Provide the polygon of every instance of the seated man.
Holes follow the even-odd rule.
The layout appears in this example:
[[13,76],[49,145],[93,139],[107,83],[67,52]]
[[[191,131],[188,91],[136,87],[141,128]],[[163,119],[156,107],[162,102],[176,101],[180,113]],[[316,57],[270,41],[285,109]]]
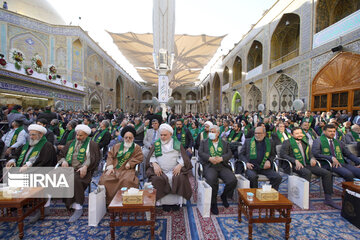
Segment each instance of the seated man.
[[130,187],[139,188],[139,181],[135,173],[135,166],[143,161],[143,154],[140,146],[134,143],[134,139],[136,134],[135,128],[128,126],[122,129],[121,134],[124,140],[124,141],[115,145],[108,153],[106,166],[106,171],[102,175],[99,182],[99,185],[104,185],[106,189],[106,201],[108,205],[121,187],[125,187],[130,188]]
[[109,122],[108,120],[104,120],[102,121],[101,121],[99,125],[100,125],[99,129],[95,131],[93,138],[92,136],[92,141],[93,141],[99,144],[98,145],[100,150],[103,149],[103,155],[104,157],[107,152],[107,147],[111,140],[111,135],[109,131]]
[[282,122],[281,121],[278,125],[277,131],[276,132],[272,134],[271,138],[275,145],[281,145],[284,141],[289,139],[291,137],[289,133],[286,131],[285,124]]
[[153,119],[152,122],[152,128],[147,130],[145,136],[143,143],[144,143],[143,149],[143,153],[146,158],[149,152],[149,151],[154,144],[160,137],[159,126],[159,122],[157,119]]
[[360,126],[356,124],[352,126],[351,125],[351,129],[345,136],[345,140],[346,144],[356,144],[357,146],[357,150],[359,155],[360,153]]
[[279,174],[272,169],[273,161],[275,157],[275,146],[271,140],[266,137],[266,131],[264,127],[256,127],[254,132],[254,136],[250,139],[246,139],[244,146],[243,146],[239,155],[240,159],[241,160],[246,163],[247,169],[245,173],[250,182],[250,188],[258,188],[258,174],[262,174],[266,176],[270,181],[270,183],[274,189],[278,190],[279,186],[281,182],[282,178]]
[[219,184],[218,178],[220,178],[225,182],[225,187],[221,197],[224,207],[228,208],[229,204],[227,200],[228,197],[232,197],[233,192],[236,187],[237,180],[228,163],[232,155],[229,143],[219,138],[220,134],[220,128],[215,125],[210,127],[209,139],[201,141],[199,149],[199,157],[200,161],[203,165],[204,171],[204,176],[208,184],[212,187],[211,210],[213,214],[217,215],[219,212],[217,205],[217,196]]
[[199,134],[198,135],[195,142],[195,149],[198,149],[200,145],[200,142],[203,140],[208,139],[208,135],[210,130],[210,127],[213,126],[213,123],[209,121],[206,121],[204,124],[204,130]]
[[[156,201],[171,193],[182,196],[186,199],[189,200],[192,194],[192,189],[189,180],[189,175],[191,171],[192,165],[183,146],[177,139],[172,137],[173,133],[173,128],[167,124],[162,124],[159,129],[160,133],[160,139],[156,141],[153,147],[151,148],[146,160],[146,174],[156,190]],[[170,210],[169,206],[163,206],[165,211],[169,211]],[[178,210],[179,206],[174,206],[173,210]]]
[[14,152],[18,147],[22,147],[26,142],[28,135],[24,129],[23,125],[21,120],[14,120],[12,123],[12,129],[2,136],[1,141],[5,142],[4,143],[4,147],[2,151],[1,153],[0,151],[0,158],[9,157],[13,150]]
[[44,118],[42,118],[37,120],[37,124],[42,126],[46,128],[47,130],[47,134],[46,132],[45,136],[48,142],[52,143],[54,146],[55,142],[55,136],[53,132],[48,128],[47,127],[48,124],[46,119]]
[[191,134],[189,130],[185,127],[180,119],[176,120],[176,126],[174,134],[174,138],[178,138],[176,139],[181,142],[182,146],[186,149],[186,152],[191,159],[192,155],[192,148],[194,144],[194,141]]
[[[303,178],[310,182],[312,173],[322,178],[322,183],[325,195],[325,201],[324,203],[328,205],[337,209],[341,208],[335,204],[331,197],[333,193],[333,180],[331,172],[316,165],[316,160],[313,156],[308,142],[303,140],[303,134],[302,129],[298,127],[294,127],[292,130],[292,138],[290,138],[283,143],[281,148],[280,157],[288,160],[292,163],[293,167],[293,171]],[[289,165],[284,165],[288,168],[284,168],[285,172],[290,172]]]
[[73,167],[75,172],[74,179],[74,197],[70,198],[64,199],[66,207],[75,209],[75,211],[71,217],[70,216],[69,222],[74,222],[82,216],[83,210],[82,206],[84,202],[85,196],[84,192],[91,182],[92,175],[94,171],[98,166],[100,159],[100,153],[99,149],[98,144],[90,139],[91,129],[86,125],[81,124],[75,127],[76,136],[75,140],[68,142],[60,152],[58,158],[60,159],[61,167]]
[[311,147],[315,139],[319,138],[318,137],[314,130],[312,129],[314,128],[310,128],[310,126],[309,122],[305,121],[304,120],[301,124],[301,127],[303,131],[304,136],[304,140],[305,139],[309,142],[310,146]]
[[[17,159],[11,159],[6,165],[7,168],[14,167],[21,167],[20,171],[23,172],[30,167],[51,167],[56,165],[56,154],[54,146],[44,137],[47,131],[43,126],[35,124],[31,124],[28,128],[30,138],[28,142],[22,147],[17,148],[14,155],[15,155]],[[33,223],[39,219],[41,215],[39,209],[34,215],[30,216],[30,222]],[[44,206],[45,208],[45,215],[49,215],[50,211],[49,209],[50,205],[50,198]]]
[[[328,124],[324,127],[324,131],[322,136],[314,141],[312,149],[312,152],[315,158],[320,159],[326,159],[332,163],[332,166],[325,165],[325,168],[334,172],[338,174],[342,177],[347,181],[353,181],[353,177],[360,178],[360,159],[351,153],[344,145],[344,144],[336,139],[335,138],[336,126]],[[350,165],[350,160],[354,162],[357,166]]]
[[76,134],[75,133],[75,128],[77,124],[77,121],[73,120],[69,121],[66,126],[66,130],[63,134],[59,142],[59,145],[57,147],[58,150],[62,150],[66,144],[67,144],[74,139]]

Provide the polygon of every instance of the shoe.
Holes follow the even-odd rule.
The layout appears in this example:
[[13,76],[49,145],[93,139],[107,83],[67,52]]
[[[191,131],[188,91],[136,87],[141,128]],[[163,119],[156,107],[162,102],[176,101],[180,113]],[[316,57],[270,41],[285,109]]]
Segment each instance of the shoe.
[[229,203],[228,203],[226,195],[222,194],[221,197],[222,203],[223,201],[223,205],[226,209],[227,208],[229,207]]
[[[29,216],[29,222],[32,224],[39,220],[41,217],[41,211],[39,210],[37,210],[33,215]],[[45,207],[44,210],[44,216],[49,216],[50,214],[50,207]]]
[[180,210],[180,206],[178,205],[172,205],[171,208],[173,211],[179,211]]
[[217,215],[219,214],[219,210],[218,209],[217,204],[212,204],[211,206],[211,210],[210,208],[212,214]]
[[162,205],[162,207],[163,211],[168,212],[172,211],[171,210],[171,207],[168,205]]
[[339,205],[335,204],[335,203],[332,199],[330,200],[325,200],[324,203],[325,204],[339,210],[341,210],[341,207]]
[[81,217],[83,213],[83,209],[78,209],[80,210],[75,210],[72,216],[70,217],[69,222],[72,223],[76,221]]

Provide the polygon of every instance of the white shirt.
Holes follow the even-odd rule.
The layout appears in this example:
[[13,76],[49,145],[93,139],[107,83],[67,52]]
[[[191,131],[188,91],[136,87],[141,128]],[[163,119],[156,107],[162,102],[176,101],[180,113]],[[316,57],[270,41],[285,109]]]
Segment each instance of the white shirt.
[[6,133],[1,139],[5,144],[5,146],[9,148],[9,147],[16,148],[21,146],[25,144],[28,135],[25,130],[20,131],[19,135],[18,133],[17,141],[11,146],[10,147],[11,141],[15,133],[16,129],[12,129]]

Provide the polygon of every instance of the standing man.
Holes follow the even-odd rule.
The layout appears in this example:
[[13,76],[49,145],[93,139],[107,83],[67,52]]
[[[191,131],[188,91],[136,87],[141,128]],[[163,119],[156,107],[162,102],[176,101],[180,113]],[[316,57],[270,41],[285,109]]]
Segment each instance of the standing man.
[[188,155],[191,160],[192,154],[192,149],[193,145],[194,145],[192,136],[189,130],[183,126],[183,124],[181,120],[179,118],[176,122],[176,126],[174,134],[174,136],[183,146],[186,150],[186,152]]

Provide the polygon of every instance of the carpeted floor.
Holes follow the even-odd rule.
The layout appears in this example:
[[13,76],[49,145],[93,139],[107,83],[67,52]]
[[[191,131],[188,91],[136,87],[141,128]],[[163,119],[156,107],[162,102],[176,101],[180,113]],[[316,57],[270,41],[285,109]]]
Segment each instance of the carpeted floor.
[[[229,208],[225,209],[221,204],[221,200],[219,198],[219,207],[220,213],[217,217],[213,215],[209,218],[203,218],[196,207],[196,192],[193,197],[180,211],[167,213],[158,208],[156,211],[156,227],[155,231],[156,239],[212,239],[246,239],[248,235],[248,223],[244,216],[240,224],[237,220],[237,203],[232,200]],[[323,204],[323,199],[319,197],[319,185],[313,184],[310,189],[311,201],[309,210],[302,210],[295,205],[291,213],[292,219],[290,233],[291,239],[360,239],[360,230],[341,217],[339,210],[335,210]],[[58,201],[53,201],[51,213],[45,220],[41,220],[34,224],[30,224],[26,219],[24,229],[25,235],[24,239],[110,239],[109,216],[107,215],[103,218],[98,227],[89,227],[87,219],[87,204],[85,205],[84,214],[78,222],[71,224],[67,222],[70,214],[65,208],[62,202]],[[283,239],[285,232],[285,224],[254,224],[253,233],[253,239]],[[118,227],[116,230],[116,239],[150,239],[150,227]],[[18,229],[16,223],[0,223],[0,239],[18,239]],[[334,198],[339,205],[341,204],[341,189],[340,181],[335,181],[336,183],[334,188],[335,194]],[[287,185],[285,181],[281,186],[280,192],[287,193]],[[194,178],[190,178],[193,185],[194,185]]]

